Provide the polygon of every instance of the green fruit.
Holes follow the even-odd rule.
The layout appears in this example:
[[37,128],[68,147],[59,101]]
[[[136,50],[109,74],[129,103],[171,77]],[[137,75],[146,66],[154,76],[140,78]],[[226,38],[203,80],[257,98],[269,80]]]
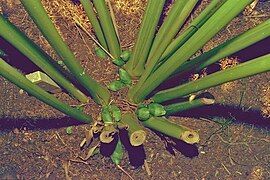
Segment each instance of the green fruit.
[[148,109],[149,108],[143,107],[141,108],[139,108],[136,113],[138,118],[140,119],[138,120],[144,121],[148,120],[150,117],[150,113]]
[[114,121],[119,122],[121,120],[122,116],[121,110],[115,105],[110,105],[110,108],[109,106],[111,114],[114,119]]
[[120,67],[124,65],[125,64],[125,60],[124,62],[121,58],[116,58],[118,59],[113,59],[112,62],[116,65]]
[[146,108],[149,107],[145,104],[142,103],[138,105],[137,109],[144,108]]
[[66,128],[66,132],[69,136],[70,135],[73,133],[73,128],[74,127],[70,126]]
[[111,82],[108,87],[109,90],[110,88],[110,90],[115,92],[118,91],[124,87],[125,87],[125,85],[122,81],[118,80]]
[[125,52],[124,50],[120,56],[122,60],[126,62],[130,59],[131,53],[131,52],[126,50]]
[[125,84],[130,85],[132,82],[131,76],[129,75],[127,71],[121,68],[120,67],[119,72],[120,80]]
[[152,103],[148,105],[148,107],[150,114],[156,117],[165,115],[166,113],[166,111],[162,105],[157,103]]
[[104,123],[107,124],[112,124],[113,123],[113,119],[110,113],[109,108],[110,107],[107,106],[103,107],[101,113],[101,117]]

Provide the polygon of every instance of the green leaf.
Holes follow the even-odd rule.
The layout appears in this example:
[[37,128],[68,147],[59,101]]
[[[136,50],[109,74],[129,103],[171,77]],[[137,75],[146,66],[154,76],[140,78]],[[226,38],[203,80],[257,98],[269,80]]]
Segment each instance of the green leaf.
[[111,156],[112,161],[117,165],[119,165],[123,157],[123,147],[121,142],[120,139],[119,139],[117,143],[116,147],[112,155]]
[[122,60],[126,62],[130,59],[131,53],[130,51],[125,50],[125,52],[124,50],[120,56]]
[[107,55],[100,47],[96,47],[95,50],[96,55],[100,58],[103,59],[104,59],[108,56]]
[[113,59],[112,62],[116,65],[120,67],[124,65],[125,64],[125,60],[124,62],[121,58],[115,58],[117,59]]
[[155,94],[152,98],[155,102],[161,103],[170,100],[181,97],[212,87],[228,82],[247,77],[261,73],[266,72],[270,70],[270,54],[266,54],[268,55],[262,56],[244,63],[242,63],[234,67],[219,71],[206,76],[195,81],[192,81],[188,83],[165,90],[159,92]]
[[37,85],[28,80],[27,78],[16,69],[11,66],[3,60],[0,57],[0,76],[2,76],[12,83],[13,83],[20,88],[32,96],[35,97],[41,101],[71,117],[77,120],[79,120],[88,123],[92,121],[92,120],[91,116],[87,115],[83,112],[79,111],[75,108],[73,108],[67,104],[60,101],[54,96],[43,89]]
[[148,107],[150,114],[156,117],[165,115],[166,113],[165,109],[164,108],[161,104],[156,103],[152,103],[148,105]]
[[204,25],[197,30],[195,34],[192,35],[186,43],[179,48],[166,62],[159,67],[144,81],[144,79],[140,79],[136,86],[132,89],[136,92],[129,92],[129,98],[133,103],[137,103],[141,102],[156,88],[170,76],[178,68],[186,61],[188,60],[200,49],[211,39],[235,17],[249,4],[253,1],[251,0],[227,0],[204,24]]
[[73,128],[74,127],[70,126],[66,128],[66,132],[69,136],[70,135],[73,133]]
[[108,87],[111,91],[116,91],[114,92],[118,91],[124,87],[125,87],[125,85],[122,81],[118,80],[111,82]]
[[[20,0],[25,9],[28,13],[31,18],[35,23],[44,36],[55,51],[62,59],[72,75],[75,77],[79,84],[81,84],[89,93],[95,101],[99,104],[104,104],[109,103],[110,95],[109,90],[101,85],[96,81],[87,73],[85,73],[85,69],[81,65],[74,54],[70,49],[66,42],[63,39],[52,21],[44,8],[43,4],[39,1],[33,0]],[[34,47],[35,49],[38,47]],[[2,32],[2,26],[1,29]]]
[[150,113],[148,108],[144,107],[140,108],[139,108],[136,113],[139,119],[142,121],[148,120],[150,117]]
[[116,122],[119,122],[121,120],[122,116],[121,110],[115,105],[110,105],[109,109],[110,107],[110,111],[112,115],[112,116]]
[[127,71],[121,68],[120,67],[119,72],[120,80],[125,84],[126,84],[130,85],[132,82],[131,76],[129,75]]
[[97,14],[100,25],[107,43],[109,52],[111,53],[113,57],[120,57],[121,51],[120,43],[118,39],[116,30],[114,26],[112,17],[110,13],[110,11],[105,0],[92,0],[95,10]]
[[94,7],[91,1],[87,0],[80,0],[81,3],[89,20],[92,27],[95,32],[95,34],[99,42],[102,46],[104,48],[108,51],[108,49],[105,37],[103,32],[99,21],[96,12],[94,11]]
[[145,10],[140,28],[135,45],[133,49],[133,52],[131,58],[125,67],[130,74],[134,74],[136,76],[140,76],[142,72],[144,69],[145,63],[148,57],[156,32],[159,20],[163,10],[164,5],[166,0],[148,0],[147,3]]
[[103,107],[101,113],[101,117],[104,123],[107,124],[112,124],[113,123],[113,119],[110,113],[109,108],[110,107],[107,106]]

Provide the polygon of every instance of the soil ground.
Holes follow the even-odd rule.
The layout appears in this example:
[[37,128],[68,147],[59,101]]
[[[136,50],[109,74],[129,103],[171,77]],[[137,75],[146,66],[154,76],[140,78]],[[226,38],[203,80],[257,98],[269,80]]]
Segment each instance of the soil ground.
[[[133,179],[270,179],[270,140],[269,131],[270,127],[269,110],[270,99],[269,92],[270,72],[216,87],[209,90],[215,97],[218,105],[197,109],[183,113],[171,118],[175,123],[179,123],[199,131],[201,139],[200,143],[196,145],[188,145],[180,141],[169,138],[149,130],[146,142],[143,147],[133,148],[126,144],[127,151],[120,165]],[[24,93],[20,94],[18,88],[0,77],[0,115],[1,119],[0,136],[0,179],[130,179],[127,175],[112,163],[110,158],[98,154],[87,161],[82,161],[79,157],[86,155],[87,150],[81,150],[79,145],[84,136],[84,132],[88,125],[82,125]],[[42,0],[62,35],[85,69],[87,73],[101,83],[105,85],[117,78],[115,66],[107,59],[101,60],[94,55],[94,42],[90,40],[85,33],[76,28],[68,16],[63,17],[61,12],[65,11],[66,4],[59,4],[60,0],[54,1]],[[146,2],[142,0],[132,2],[121,0],[112,0],[115,12],[122,46],[132,48],[137,34]],[[261,1],[251,13],[247,12],[241,14],[237,17],[223,30],[204,47],[203,51],[209,50],[218,44],[268,19],[270,15],[270,1]],[[8,4],[9,0],[2,0],[3,11],[15,25],[16,25],[55,59],[59,59],[52,50],[19,3]],[[12,52],[8,61],[24,73],[28,73],[37,69],[31,62],[17,52],[1,39],[0,47]],[[268,39],[234,55],[241,62],[270,52]],[[100,108],[92,101],[85,106],[85,112],[97,119]],[[80,104],[64,93],[54,95],[71,105]],[[193,18],[204,8],[208,1],[203,0],[190,18]],[[113,94],[114,99],[125,99],[125,91]],[[73,131],[70,136],[66,132],[67,126],[73,126]],[[120,4],[126,1],[126,6]],[[123,142],[127,137],[123,135]],[[147,166],[143,165],[145,159]]]

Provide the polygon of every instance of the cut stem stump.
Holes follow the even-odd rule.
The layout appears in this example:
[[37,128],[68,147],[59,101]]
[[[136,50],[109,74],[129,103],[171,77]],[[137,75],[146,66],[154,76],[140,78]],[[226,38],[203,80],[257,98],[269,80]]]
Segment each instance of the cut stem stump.
[[123,124],[127,124],[128,126],[127,131],[128,129],[128,133],[130,140],[130,142],[132,146],[139,146],[143,144],[146,138],[146,133],[142,125],[140,125],[139,121],[134,113],[128,113],[124,114],[121,120]]
[[147,120],[142,122],[143,125],[151,129],[155,130],[164,134],[168,136],[173,137],[177,139],[182,140],[187,143],[190,144],[198,143],[199,141],[199,134],[195,131],[188,128],[171,122],[167,119],[162,117],[151,117],[151,118]]

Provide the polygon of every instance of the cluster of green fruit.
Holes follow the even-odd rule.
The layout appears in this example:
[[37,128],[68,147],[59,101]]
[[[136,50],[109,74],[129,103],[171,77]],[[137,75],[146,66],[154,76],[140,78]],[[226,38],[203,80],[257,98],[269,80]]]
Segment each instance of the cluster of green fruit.
[[165,115],[166,114],[166,110],[165,109],[161,104],[156,103],[152,103],[148,105],[143,104],[139,105],[137,110],[136,112],[137,116],[141,121],[145,121],[152,117],[160,117]]

